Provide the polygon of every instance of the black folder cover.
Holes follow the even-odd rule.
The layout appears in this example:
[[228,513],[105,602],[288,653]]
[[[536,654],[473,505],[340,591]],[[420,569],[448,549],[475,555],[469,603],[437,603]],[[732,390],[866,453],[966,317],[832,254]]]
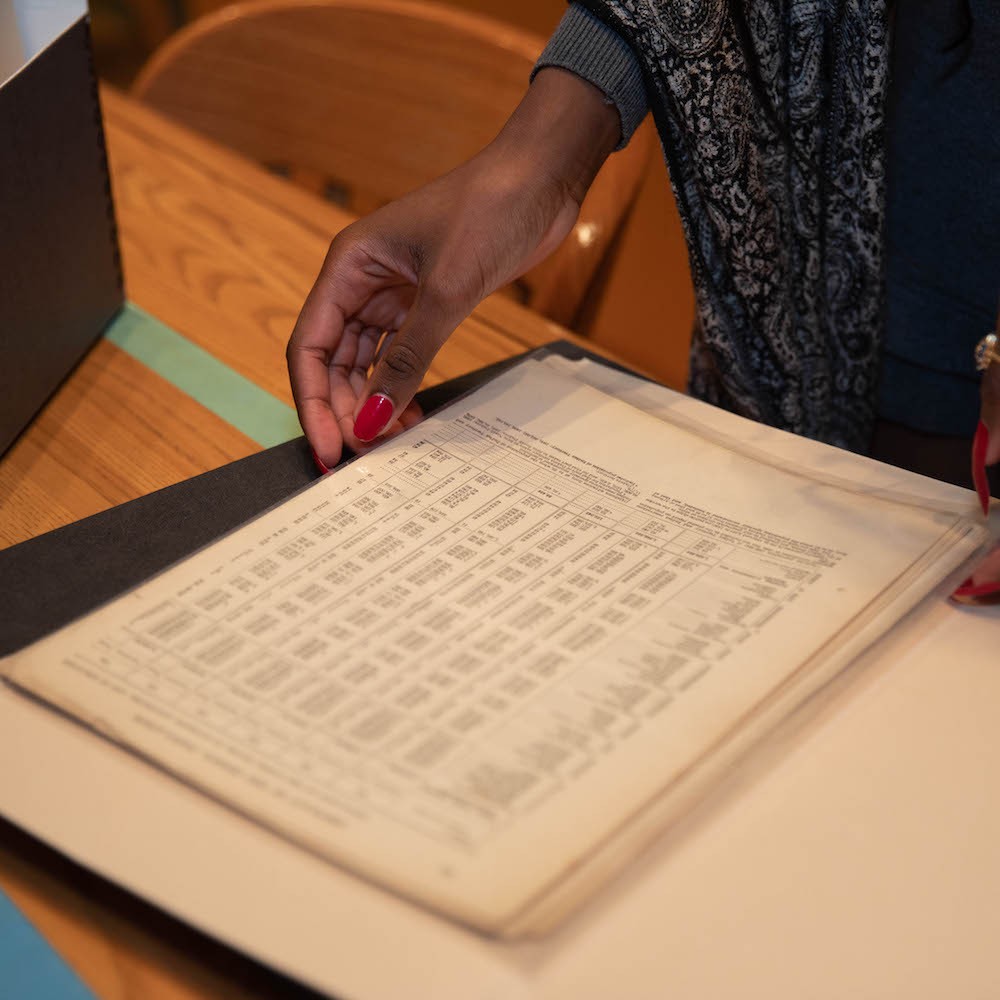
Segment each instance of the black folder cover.
[[[318,475],[305,439],[301,437],[0,551],[0,655],[11,653],[64,625],[135,586],[301,489]],[[604,360],[563,340],[533,352],[473,372],[420,393],[418,399],[426,413],[442,407],[527,356],[556,353],[566,357]]]
[[80,19],[0,88],[0,452],[4,451],[99,336],[123,303],[122,282],[101,117],[91,56],[87,18]]

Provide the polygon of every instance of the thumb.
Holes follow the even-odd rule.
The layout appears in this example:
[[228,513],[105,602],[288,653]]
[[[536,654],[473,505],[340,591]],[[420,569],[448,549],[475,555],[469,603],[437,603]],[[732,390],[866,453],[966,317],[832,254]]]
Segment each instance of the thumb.
[[355,414],[354,434],[362,442],[368,443],[385,432],[404,411],[417,391],[434,357],[457,326],[471,312],[471,308],[449,300],[448,296],[421,286],[404,322],[391,339],[372,371],[361,402]]

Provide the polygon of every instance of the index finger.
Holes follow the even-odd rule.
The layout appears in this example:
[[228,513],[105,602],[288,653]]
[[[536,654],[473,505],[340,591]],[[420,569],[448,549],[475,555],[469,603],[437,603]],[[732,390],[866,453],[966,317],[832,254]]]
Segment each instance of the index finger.
[[320,289],[318,281],[308,295],[288,343],[286,357],[292,392],[300,422],[307,438],[321,460],[328,468],[336,465],[342,455],[343,439],[331,402],[331,363],[338,348],[344,340],[345,314],[342,307]]

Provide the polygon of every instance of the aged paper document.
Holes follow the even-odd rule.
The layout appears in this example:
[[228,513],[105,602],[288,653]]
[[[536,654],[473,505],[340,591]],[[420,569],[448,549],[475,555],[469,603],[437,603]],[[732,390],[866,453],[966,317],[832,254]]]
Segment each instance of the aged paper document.
[[876,497],[771,464],[647,413],[587,384],[574,365],[528,361],[117,601],[2,663],[8,680],[301,846],[490,934],[530,934],[553,924],[610,873],[697,789],[774,716],[789,711],[979,545],[983,537],[969,511]]

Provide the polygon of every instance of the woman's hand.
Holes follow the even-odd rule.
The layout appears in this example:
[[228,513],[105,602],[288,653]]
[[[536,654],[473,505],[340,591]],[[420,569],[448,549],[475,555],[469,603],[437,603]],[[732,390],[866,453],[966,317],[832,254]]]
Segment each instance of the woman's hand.
[[[991,362],[983,372],[980,389],[981,395],[981,412],[980,423],[974,439],[972,459],[974,483],[985,515],[989,513],[990,495],[989,483],[986,476],[986,467],[1000,461],[1000,359]],[[953,599],[962,603],[993,604],[1000,602],[1000,543],[976,566],[971,576],[952,594]]]
[[409,426],[420,417],[412,399],[431,361],[453,330],[485,296],[524,273],[555,249],[573,227],[581,201],[603,161],[619,140],[618,114],[593,86],[562,70],[546,69],[537,75],[526,96],[498,137],[480,154],[448,174],[351,225],[334,239],[319,275],[303,307],[288,346],[287,357],[294,397],[303,429],[319,459],[328,467],[337,463],[344,443],[356,451],[377,437]]
[[973,441],[972,456],[972,469],[973,479],[984,513],[988,513],[990,498],[989,485],[985,468],[1000,461],[1000,343],[995,343],[988,349],[987,360],[980,384],[981,407],[979,424]]
[[[983,374],[980,388],[981,398],[981,422],[987,429],[988,440],[985,451],[985,464],[989,466],[1000,461],[1000,359],[991,363]],[[1000,345],[996,349],[1000,354]]]

